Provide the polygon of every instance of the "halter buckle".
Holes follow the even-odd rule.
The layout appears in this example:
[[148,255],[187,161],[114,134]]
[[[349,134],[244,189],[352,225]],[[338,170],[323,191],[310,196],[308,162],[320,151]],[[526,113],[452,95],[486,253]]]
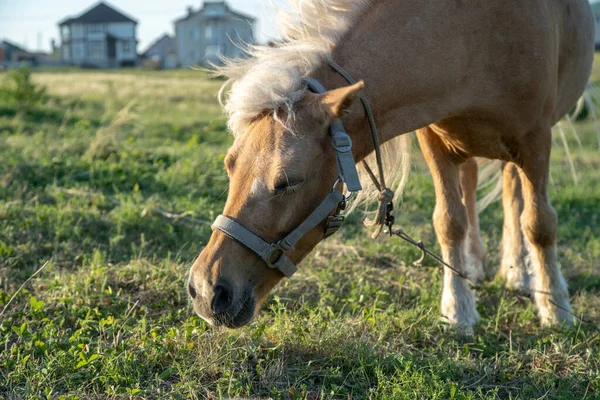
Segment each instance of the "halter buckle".
[[346,209],[347,205],[347,201],[345,197],[338,205],[333,215],[328,215],[325,227],[325,231],[323,239],[325,239],[331,236],[339,230],[342,226],[345,220],[345,216],[343,213]]
[[270,245],[270,249],[263,259],[266,263],[269,268],[278,269],[277,263],[285,253],[287,250],[281,245],[281,241]]

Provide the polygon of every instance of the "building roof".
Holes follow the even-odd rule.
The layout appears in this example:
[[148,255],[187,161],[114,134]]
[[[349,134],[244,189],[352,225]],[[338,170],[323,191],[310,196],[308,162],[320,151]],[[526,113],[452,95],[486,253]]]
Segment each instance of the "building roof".
[[148,48],[140,55],[143,57],[147,57],[158,53],[162,53],[167,54],[174,47],[175,43],[174,38],[169,35],[165,33],[160,37],[148,46]]
[[212,6],[219,5],[223,6],[226,12],[230,15],[253,22],[256,21],[256,18],[246,14],[236,11],[232,10],[226,2],[227,1],[204,1],[203,7],[194,13],[191,7],[188,8],[189,13],[185,16],[174,21],[176,23],[184,21],[192,17],[200,14],[204,14],[205,10],[206,10],[207,6]]
[[20,51],[25,52],[27,51],[25,50],[19,46],[5,39],[1,39],[0,42],[0,47],[3,48],[10,48],[16,51]]
[[68,17],[60,22],[59,21],[59,26],[75,23],[99,23],[122,22],[131,22],[137,24],[136,20],[117,10],[113,7],[102,1],[101,1],[91,8],[85,11],[77,17]]

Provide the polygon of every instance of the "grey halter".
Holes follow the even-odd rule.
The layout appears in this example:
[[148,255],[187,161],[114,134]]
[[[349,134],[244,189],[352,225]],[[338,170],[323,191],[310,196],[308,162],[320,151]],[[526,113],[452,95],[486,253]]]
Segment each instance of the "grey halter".
[[[296,228],[282,239],[275,243],[269,243],[231,218],[223,215],[217,217],[212,226],[212,230],[219,230],[229,237],[237,241],[259,256],[266,263],[269,268],[277,269],[287,277],[291,277],[297,270],[296,265],[287,257],[286,253],[291,250],[300,239],[317,226],[327,219],[325,230],[323,239],[329,237],[341,227],[345,217],[341,212],[345,209],[346,203],[356,192],[362,190],[352,152],[352,141],[345,131],[341,119],[334,119],[330,126],[332,145],[336,152],[338,176],[329,194],[317,208]],[[302,79],[313,93],[325,93],[326,89],[314,78],[306,77]],[[350,194],[347,198],[338,188],[339,184],[345,184]]]

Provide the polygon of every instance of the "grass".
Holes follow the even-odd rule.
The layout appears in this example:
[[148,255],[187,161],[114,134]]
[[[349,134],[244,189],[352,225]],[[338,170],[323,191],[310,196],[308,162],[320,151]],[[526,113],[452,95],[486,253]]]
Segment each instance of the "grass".
[[[270,297],[260,316],[249,326],[239,330],[211,329],[193,313],[184,290],[188,270],[210,235],[209,223],[222,209],[228,184],[221,163],[231,141],[214,95],[220,84],[197,71],[65,71],[36,73],[33,80],[48,87],[49,103],[27,111],[0,104],[0,313],[0,381],[0,398],[62,399],[125,398],[215,398],[248,397],[299,399],[369,398],[378,399],[562,399],[600,398],[600,339],[598,329],[584,324],[568,329],[540,329],[533,304],[507,292],[497,279],[478,292],[481,321],[473,338],[461,338],[440,324],[441,273],[437,268],[419,269],[409,266],[420,254],[398,240],[369,240],[357,213],[338,235],[319,246],[291,280],[285,280]],[[568,137],[580,181],[574,184],[564,152],[558,144],[553,155],[551,197],[559,215],[559,256],[570,287],[574,312],[600,321],[600,156],[595,128],[589,121],[580,123],[582,148]],[[431,180],[417,150],[415,169],[396,216],[409,233],[434,246],[435,240],[431,220],[434,198]],[[497,265],[502,222],[500,204],[494,203],[480,216],[491,266]],[[44,264],[45,268],[18,291],[19,286]]]

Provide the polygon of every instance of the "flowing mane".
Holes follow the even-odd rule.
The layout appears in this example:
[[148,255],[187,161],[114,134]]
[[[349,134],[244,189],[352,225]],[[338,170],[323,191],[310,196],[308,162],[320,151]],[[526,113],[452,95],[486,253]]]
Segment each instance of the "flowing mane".
[[302,77],[315,70],[329,54],[338,41],[348,30],[359,15],[370,5],[372,0],[290,0],[292,12],[279,11],[277,20],[283,42],[274,47],[252,45],[247,49],[252,57],[244,59],[225,60],[223,66],[217,68],[217,75],[228,78],[220,92],[221,102],[228,116],[228,125],[231,132],[235,135],[243,131],[240,128],[265,110],[279,111],[284,110],[291,116],[294,103],[301,98],[303,92]]
[[[283,42],[274,47],[264,46],[249,46],[250,58],[240,59],[224,60],[224,65],[216,68],[216,74],[227,78],[218,95],[228,117],[228,128],[235,135],[243,134],[243,127],[258,115],[269,109],[276,118],[276,111],[282,110],[286,112],[289,118],[293,118],[293,106],[303,95],[304,88],[302,78],[318,68],[343,36],[366,9],[372,5],[373,0],[290,0],[291,12],[279,11],[277,21]],[[404,135],[385,143],[382,147],[385,171],[390,187],[394,188],[396,201],[400,199],[410,173],[412,140],[411,135]],[[348,212],[373,204],[378,199],[379,191],[371,183],[361,165],[359,169],[361,181],[365,183],[363,190],[351,204]],[[368,162],[374,163],[375,154],[366,157]]]

